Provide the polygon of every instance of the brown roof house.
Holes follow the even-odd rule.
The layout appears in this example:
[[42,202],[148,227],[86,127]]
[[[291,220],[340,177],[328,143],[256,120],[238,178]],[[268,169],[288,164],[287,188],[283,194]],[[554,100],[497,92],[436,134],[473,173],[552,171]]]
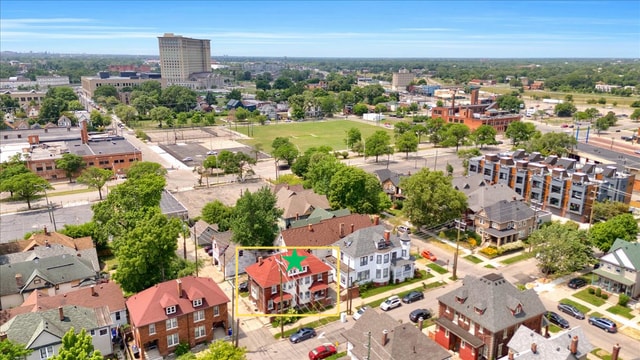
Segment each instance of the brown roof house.
[[198,344],[211,342],[214,338],[213,329],[217,327],[229,328],[227,307],[229,299],[215,282],[210,278],[188,276],[182,278],[161,283],[140,292],[132,296],[125,302],[129,312],[135,344],[140,349],[141,359],[150,359],[161,358],[175,351],[177,345],[181,343],[188,343],[190,348]]
[[352,327],[343,333],[347,341],[347,354],[351,360],[386,360],[390,359],[397,360],[411,360],[418,359],[441,360],[452,359],[452,355],[443,349],[410,322],[403,323],[393,318],[388,314],[375,311],[366,311]]
[[384,192],[389,196],[389,198],[393,201],[397,199],[404,199],[404,196],[400,187],[400,181],[404,178],[409,176],[404,174],[403,174],[392,171],[388,169],[380,169],[374,171],[374,175],[376,176],[382,187]]
[[508,344],[520,326],[524,325],[538,333],[542,327],[545,308],[534,290],[521,291],[505,280],[503,275],[492,273],[479,278],[469,275],[464,278],[462,286],[443,295],[438,297],[439,309],[439,316],[436,321],[435,341],[446,349],[458,352],[459,358],[463,360],[492,359],[508,355]]
[[304,189],[302,185],[277,184],[273,191],[276,197],[276,207],[283,209],[283,214],[281,218],[280,228],[286,229],[290,227],[292,221],[294,221],[307,218],[315,209],[320,209],[331,210],[327,196],[317,194],[311,189]]

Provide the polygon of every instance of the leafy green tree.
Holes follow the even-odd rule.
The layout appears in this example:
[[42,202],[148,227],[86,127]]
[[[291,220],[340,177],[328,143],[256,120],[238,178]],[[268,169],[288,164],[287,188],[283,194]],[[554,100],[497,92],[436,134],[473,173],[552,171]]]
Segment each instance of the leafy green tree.
[[299,153],[297,146],[292,143],[287,141],[287,142],[279,146],[273,150],[272,155],[274,159],[286,161],[288,165],[293,164]]
[[38,115],[41,123],[43,124],[49,122],[56,122],[63,112],[67,110],[67,103],[64,99],[58,98],[52,98],[46,97],[43,101]]
[[538,134],[526,143],[524,147],[528,152],[540,152],[543,156],[554,155],[562,156],[569,153],[577,143],[575,137],[565,133],[546,133],[544,134]]
[[504,95],[497,97],[496,102],[499,108],[505,110],[512,112],[516,112],[520,109],[522,104],[524,104],[523,100],[515,96],[509,95]]
[[421,141],[421,136],[427,134],[428,134],[428,130],[426,126],[421,124],[417,124],[413,126],[411,130],[413,132],[417,135],[419,144]]
[[156,121],[159,123],[159,127],[162,127],[162,123],[163,121],[167,121],[168,119],[173,118],[173,111],[169,108],[163,106],[160,106],[153,108],[149,111],[149,115],[151,119],[151,120]]
[[225,231],[229,229],[231,220],[233,217],[233,213],[234,209],[227,206],[217,199],[212,202],[210,202],[205,205],[202,210],[202,219],[209,224],[218,224],[218,231]]
[[558,222],[552,223],[533,232],[530,236],[529,240],[532,244],[540,270],[547,276],[551,274],[561,275],[570,273],[582,269],[587,265],[593,261],[593,252],[585,232],[567,224],[562,224]]
[[21,162],[5,162],[0,165],[0,191],[5,192],[9,192],[11,197],[13,197],[13,187],[9,186],[11,182],[11,178],[15,176],[20,174],[29,173],[29,169]]
[[160,97],[160,102],[162,105],[171,109],[176,113],[189,111],[194,108],[197,103],[197,96],[196,92],[186,87],[176,85],[172,85],[162,90]]
[[597,134],[599,134],[603,131],[606,131],[609,127],[610,126],[608,121],[606,118],[602,117],[598,119],[597,119],[594,126],[596,130]]
[[619,238],[629,241],[635,241],[638,231],[638,225],[632,214],[626,213],[627,214],[617,215],[606,221],[594,224],[589,231],[589,237],[594,246],[595,246],[604,252],[608,252],[611,246],[616,239]]
[[470,135],[470,131],[469,127],[463,124],[458,124],[452,123],[445,127],[445,140],[441,143],[445,146],[456,146],[456,153],[458,150],[460,145],[463,145],[467,143],[467,140]]
[[482,155],[482,154],[479,149],[476,148],[473,148],[469,149],[459,150],[457,154],[459,158],[460,158],[464,161],[462,162],[463,168],[463,175],[466,176],[468,175],[469,159],[473,158],[474,157]]
[[335,97],[332,95],[328,95],[319,98],[319,102],[320,108],[322,112],[325,117],[333,117],[333,115],[337,110],[337,103]]
[[204,355],[198,357],[198,359],[205,360],[217,360],[221,359],[230,360],[247,360],[246,354],[247,350],[243,347],[236,347],[230,342],[225,341],[221,340],[217,340],[210,345],[208,351],[203,354]]
[[93,340],[92,336],[87,333],[85,329],[81,329],[80,333],[75,333],[75,330],[72,326],[69,331],[65,333],[62,339],[62,345],[59,351],[58,355],[52,357],[53,360],[102,360],[103,358],[99,350],[95,350],[92,341]]
[[136,161],[127,171],[127,178],[132,179],[139,179],[144,177],[148,175],[155,175],[163,177],[167,174],[167,171],[161,164],[153,162],[145,161]]
[[561,117],[571,117],[577,110],[577,109],[573,103],[569,102],[564,102],[566,103],[560,103],[555,106],[554,110],[556,114],[556,116]]
[[304,176],[305,180],[305,187],[309,188],[313,188],[314,192],[321,194],[329,194],[331,187],[331,182],[334,175],[345,167],[347,166],[339,161],[336,157],[331,154],[321,152],[317,152],[311,156],[307,171]]
[[20,360],[24,359],[34,351],[32,349],[28,349],[22,344],[15,343],[8,339],[3,339],[5,340],[0,341],[0,360]]
[[397,137],[411,130],[412,125],[410,123],[406,122],[399,122],[394,124],[394,133],[396,137]]
[[396,148],[398,152],[406,152],[406,158],[408,159],[409,152],[416,152],[418,149],[418,139],[416,135],[411,131],[407,131],[398,137],[396,141]]
[[328,146],[322,146],[320,147],[312,147],[306,150],[304,154],[298,157],[296,161],[291,168],[292,172],[299,177],[306,178],[306,174],[310,165],[310,160],[316,153],[329,154],[334,150]]
[[348,208],[355,213],[371,214],[381,212],[379,194],[382,189],[377,179],[372,175],[357,167],[347,167],[343,167],[332,176],[329,189],[328,198],[333,208]]
[[616,216],[624,214],[629,213],[629,205],[622,202],[614,201],[604,201],[602,202],[594,202],[593,215],[592,221],[596,222],[599,221],[606,221]]
[[84,170],[77,180],[78,182],[86,185],[92,188],[96,188],[99,192],[100,201],[102,199],[102,188],[105,184],[113,175],[113,171],[107,169],[103,169],[96,167],[91,167]]
[[485,145],[492,145],[497,143],[496,138],[497,132],[493,126],[487,125],[482,125],[472,132],[471,137],[476,146],[480,146],[481,149]]
[[105,127],[111,124],[111,118],[107,116],[103,116],[103,115],[100,111],[96,110],[92,110],[90,114],[90,123],[93,128],[98,128]]
[[255,158],[252,157],[242,152],[233,153],[227,150],[222,150],[217,156],[217,167],[224,170],[225,173],[230,174],[238,174],[241,179],[245,178],[244,177],[245,166],[252,165],[256,163]]
[[640,119],[640,108],[636,108],[630,116],[629,115],[630,119],[631,119],[636,122]]
[[514,145],[518,145],[520,142],[527,141],[536,133],[536,129],[534,124],[517,121],[509,124],[505,133],[506,136],[511,139]]
[[230,227],[233,232],[232,240],[236,243],[246,246],[272,246],[278,232],[277,221],[284,211],[276,207],[276,198],[269,188],[264,187],[254,193],[247,191],[239,198],[236,204],[231,222]]
[[145,93],[141,93],[135,97],[132,94],[131,102],[132,106],[137,110],[138,114],[145,115],[149,114],[150,110],[157,106],[158,102],[157,98]]
[[597,100],[598,104],[605,105],[607,101],[606,98],[602,97],[601,97]]
[[65,224],[63,229],[58,231],[65,235],[75,239],[89,236],[93,237],[95,230],[95,224],[92,220],[83,224],[76,225],[74,224]]
[[72,182],[72,178],[75,173],[82,169],[86,165],[81,156],[74,154],[68,153],[64,153],[61,158],[55,161],[57,168],[64,170],[66,175],[70,182]]
[[356,116],[361,116],[366,113],[368,113],[368,109],[367,105],[362,103],[358,103],[353,106],[353,114],[358,115]]
[[382,130],[378,130],[365,140],[365,156],[375,156],[376,162],[378,162],[379,155],[393,154],[393,149],[390,145],[390,137],[387,132]]
[[273,182],[275,184],[279,184],[298,185],[302,185],[304,180],[294,174],[283,174],[285,175],[280,175],[278,179]]
[[102,97],[103,98],[113,97],[117,98],[118,96],[118,91],[115,86],[111,85],[105,85],[98,87],[94,92],[93,100],[97,102],[99,102],[97,100]]
[[360,141],[361,141],[362,137],[361,131],[357,128],[355,127],[351,127],[347,132],[347,134],[345,140],[344,139],[346,146],[350,149],[352,149],[355,144]]
[[77,100],[72,100],[67,103],[67,110],[70,111],[79,111],[84,110],[84,106]]
[[48,182],[32,172],[27,172],[14,175],[5,182],[4,181],[0,190],[6,192],[11,192],[16,199],[26,201],[29,209],[31,209],[31,201],[36,198],[45,190],[52,190],[53,188]]
[[123,122],[127,125],[128,125],[132,122],[131,121],[135,119],[137,115],[136,109],[132,106],[127,105],[123,104],[120,104],[115,107],[114,111],[116,115]]
[[460,217],[467,208],[467,200],[466,195],[453,187],[450,178],[445,176],[441,171],[432,171],[427,168],[423,168],[418,172],[408,177],[401,180],[400,186],[406,196],[403,206],[403,212],[410,220],[413,225],[419,228],[423,226],[431,227],[445,223],[449,221]]

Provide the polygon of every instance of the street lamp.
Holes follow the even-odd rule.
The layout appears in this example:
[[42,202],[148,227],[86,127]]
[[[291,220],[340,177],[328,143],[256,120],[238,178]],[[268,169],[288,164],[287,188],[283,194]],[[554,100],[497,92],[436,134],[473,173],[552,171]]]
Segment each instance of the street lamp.
[[42,188],[44,192],[45,196],[46,204],[48,210],[50,221],[51,222],[52,222],[54,227],[54,231],[58,232],[57,231],[57,227],[55,217],[53,210],[53,206],[49,201],[48,196],[46,190],[46,186],[43,186]]

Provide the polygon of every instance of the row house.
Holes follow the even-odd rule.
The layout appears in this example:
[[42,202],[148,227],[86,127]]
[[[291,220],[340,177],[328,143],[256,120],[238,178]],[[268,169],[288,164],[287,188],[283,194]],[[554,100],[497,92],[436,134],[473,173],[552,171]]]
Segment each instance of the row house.
[[186,343],[191,348],[199,344],[209,343],[214,340],[214,329],[220,327],[227,330],[231,325],[228,319],[228,306],[229,299],[216,283],[210,278],[188,276],[155,285],[134,295],[127,299],[126,305],[129,312],[132,330],[135,344],[140,351],[141,359],[152,359],[165,357],[174,352],[179,344]]
[[579,163],[574,159],[551,156],[544,158],[538,153],[527,154],[520,149],[512,153],[496,154],[487,154],[470,160],[468,169],[471,174],[482,174],[484,179],[491,184],[503,184],[510,187],[520,196],[543,210],[547,210],[556,215],[566,217],[576,221],[585,222],[589,221],[590,212],[594,201],[617,201],[629,204],[630,196],[635,178],[634,174],[619,172],[615,166],[601,166],[591,163]]
[[[259,312],[266,314],[277,314],[291,308],[313,308],[317,306],[323,307],[332,303],[329,294],[329,275],[331,268],[321,260],[309,252],[299,249],[295,249],[264,258],[259,258],[257,263],[247,267],[249,298],[255,305]],[[290,267],[286,257],[293,255],[294,250],[298,256],[306,257],[301,261],[302,268]]]
[[533,289],[521,291],[513,285],[505,280],[503,275],[492,273],[479,278],[469,275],[464,278],[462,286],[438,297],[438,316],[436,320],[435,341],[444,348],[458,353],[460,360],[494,359],[507,355],[508,351],[508,344],[520,326],[526,326],[539,334],[543,326],[545,307]]
[[595,284],[607,291],[621,294],[625,294],[633,298],[640,296],[640,243],[636,242],[629,242],[622,239],[616,239],[608,252],[599,259],[600,266],[592,272],[597,276],[597,280]]

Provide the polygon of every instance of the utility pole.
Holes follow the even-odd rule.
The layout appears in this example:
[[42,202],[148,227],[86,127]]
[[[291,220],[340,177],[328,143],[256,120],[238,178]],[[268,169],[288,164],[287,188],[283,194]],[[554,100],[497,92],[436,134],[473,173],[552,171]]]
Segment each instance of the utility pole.
[[456,249],[455,254],[454,252],[453,271],[452,276],[453,280],[457,280],[457,268],[458,262],[459,248],[460,232],[461,222],[460,220],[456,220],[457,228]]
[[279,304],[280,320],[280,324],[281,338],[285,337],[284,336],[284,332],[283,327],[284,323],[283,314],[283,299],[282,278],[282,270],[279,265],[278,267],[279,277],[279,294],[280,300]]
[[370,360],[371,344],[371,331],[368,331],[368,336],[367,353],[367,360]]
[[230,324],[232,340],[236,334],[237,329],[234,329],[234,324],[235,304],[235,299],[236,295],[235,288],[235,284],[231,281],[233,280],[227,280],[231,287],[232,291],[232,303],[231,320],[231,324]]

